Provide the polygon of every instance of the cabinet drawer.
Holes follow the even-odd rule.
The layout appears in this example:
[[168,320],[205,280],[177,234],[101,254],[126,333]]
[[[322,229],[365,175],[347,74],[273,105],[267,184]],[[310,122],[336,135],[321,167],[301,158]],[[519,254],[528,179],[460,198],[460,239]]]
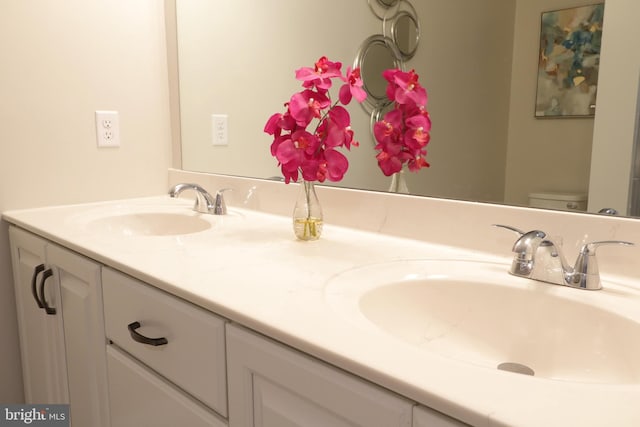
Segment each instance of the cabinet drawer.
[[216,417],[214,413],[185,394],[157,375],[112,346],[107,346],[107,359],[109,374],[109,390],[112,427],[133,427],[148,426],[163,427],[185,426],[194,427],[226,427],[226,423]]
[[[225,345],[224,340],[224,320],[194,305],[111,269],[103,268],[102,278],[106,331],[107,337],[121,348],[225,417],[227,413]],[[139,342],[133,339],[136,333],[149,338],[166,338],[166,344],[154,345]],[[130,326],[136,321],[140,326],[132,332]]]

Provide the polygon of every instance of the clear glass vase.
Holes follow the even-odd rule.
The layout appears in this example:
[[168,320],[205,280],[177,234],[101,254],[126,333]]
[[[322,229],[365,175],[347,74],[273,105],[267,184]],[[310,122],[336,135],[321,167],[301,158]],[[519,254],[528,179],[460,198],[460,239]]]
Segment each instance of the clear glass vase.
[[293,213],[293,226],[295,235],[298,239],[307,241],[319,239],[322,233],[323,221],[322,209],[315,190],[314,182],[310,181],[303,181],[300,185],[300,189]]
[[407,185],[406,180],[403,169],[398,172],[393,174],[391,184],[389,188],[389,192],[393,192],[403,194],[409,194],[410,192]]

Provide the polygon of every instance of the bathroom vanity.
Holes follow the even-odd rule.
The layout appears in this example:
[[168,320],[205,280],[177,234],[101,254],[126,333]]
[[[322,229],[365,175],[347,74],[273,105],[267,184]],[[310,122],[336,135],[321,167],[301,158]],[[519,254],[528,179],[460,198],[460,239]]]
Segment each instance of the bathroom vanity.
[[[396,335],[392,326],[373,321],[348,304],[350,283],[376,281],[371,272],[379,265],[402,265],[407,259],[445,265],[452,261],[482,266],[486,280],[508,274],[512,236],[490,227],[495,222],[563,231],[565,243],[585,237],[576,230],[589,228],[589,237],[632,240],[639,227],[637,221],[326,188],[319,192],[327,213],[325,231],[319,242],[296,242],[288,213],[297,188],[280,183],[228,177],[185,176],[174,171],[171,182],[199,181],[206,189],[233,188],[227,216],[193,213],[191,194],[177,200],[166,196],[6,212],[3,218],[9,221],[26,393],[29,402],[70,402],[73,426],[115,426],[167,425],[210,426],[410,426],[417,427],[526,425],[635,425],[640,423],[640,374],[633,365],[623,372],[601,369],[596,379],[582,370],[569,373],[560,356],[555,358],[561,369],[540,370],[541,375],[532,377],[483,365],[485,359],[426,346]],[[611,248],[601,259],[604,290],[590,292],[531,282],[521,278],[504,282],[522,294],[561,301],[553,307],[592,306],[597,316],[600,297],[620,324],[632,329],[640,323],[640,315],[632,312],[640,303],[637,267],[623,265],[638,254],[638,248]],[[466,302],[463,292],[455,306],[479,307],[478,313],[493,311],[499,319],[501,305],[479,295]],[[627,346],[600,359],[603,365],[636,356],[639,347],[626,341]],[[457,215],[471,218],[455,234],[448,232]],[[418,269],[400,269],[396,280],[404,281]],[[575,346],[589,346],[587,333]],[[568,355],[568,351],[549,348],[547,352]],[[360,270],[372,280],[357,280]],[[351,213],[342,201],[350,198]],[[463,234],[477,228],[474,238]]]

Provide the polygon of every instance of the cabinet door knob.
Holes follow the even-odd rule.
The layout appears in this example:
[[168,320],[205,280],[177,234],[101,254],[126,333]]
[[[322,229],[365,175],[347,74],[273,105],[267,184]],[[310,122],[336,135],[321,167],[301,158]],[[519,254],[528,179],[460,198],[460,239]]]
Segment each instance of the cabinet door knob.
[[137,329],[141,327],[141,324],[137,321],[128,324],[128,329],[132,339],[137,342],[148,345],[155,346],[159,346],[168,344],[168,340],[164,337],[154,338],[147,337],[137,332]]
[[52,269],[46,269],[41,277],[39,289],[40,297],[39,299],[42,304],[41,308],[45,309],[46,313],[49,315],[56,315],[56,309],[49,306],[45,298],[44,290],[44,286],[46,281],[49,277],[53,276],[53,272]]
[[32,274],[31,288],[32,294],[39,308],[44,308],[44,307],[37,293],[37,276],[45,269],[45,265],[43,264],[38,264],[34,269],[33,276]]

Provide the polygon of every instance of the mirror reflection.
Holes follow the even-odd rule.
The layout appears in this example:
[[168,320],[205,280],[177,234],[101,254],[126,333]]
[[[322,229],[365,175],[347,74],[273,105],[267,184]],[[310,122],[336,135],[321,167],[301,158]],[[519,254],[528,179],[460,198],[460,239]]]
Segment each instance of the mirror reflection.
[[376,0],[376,1],[386,7],[390,7],[395,5],[399,0]]
[[407,13],[401,12],[395,19],[394,25],[392,27],[393,40],[394,40],[400,51],[403,55],[409,57],[413,55],[416,51],[419,39],[419,35],[418,24],[414,17]]
[[[508,0],[432,0],[413,3],[420,24],[421,36],[413,57],[406,61],[406,69],[415,69],[429,94],[429,109],[433,122],[428,156],[431,167],[416,174],[406,173],[408,187],[414,194],[528,206],[530,193],[551,192],[588,193],[593,119],[537,120],[533,117],[541,12],[576,5],[574,0],[549,0],[535,2]],[[382,0],[358,1],[324,0],[322,9],[312,0],[254,2],[250,0],[219,1],[201,0],[176,0],[179,63],[183,169],[264,178],[281,174],[269,153],[270,138],[262,132],[266,121],[297,88],[293,70],[305,66],[311,66],[322,54],[350,65],[364,40],[381,33],[384,16],[376,16],[369,6]],[[386,191],[391,181],[377,169],[370,128],[370,116],[353,104],[350,108],[355,136],[362,144],[349,153],[350,168],[340,186]],[[211,145],[211,114],[229,114],[229,145],[223,147]],[[311,9],[317,24],[311,29],[305,17]],[[410,18],[400,16],[399,22]]]
[[392,9],[396,8],[398,4],[401,0],[367,0],[370,9],[378,18],[383,19],[386,14]]
[[365,40],[362,44],[356,55],[354,62],[354,67],[360,68],[363,87],[367,94],[365,101],[361,104],[367,114],[372,114],[374,111],[384,109],[390,102],[386,95],[387,82],[383,76],[383,72],[388,69],[395,68],[405,69],[398,47],[388,38],[381,35],[373,35]]
[[389,7],[385,13],[382,24],[383,34],[390,39],[396,45],[404,60],[410,59],[416,53],[420,37],[420,20],[410,0],[397,0],[393,7]]
[[371,97],[377,100],[382,100],[386,99],[385,92],[386,86],[386,82],[382,75],[383,71],[390,68],[395,68],[400,65],[395,56],[391,48],[382,40],[378,42],[374,42],[369,40],[365,46],[362,56],[362,60],[358,62],[357,66],[361,67],[363,73],[363,77],[364,88]]

